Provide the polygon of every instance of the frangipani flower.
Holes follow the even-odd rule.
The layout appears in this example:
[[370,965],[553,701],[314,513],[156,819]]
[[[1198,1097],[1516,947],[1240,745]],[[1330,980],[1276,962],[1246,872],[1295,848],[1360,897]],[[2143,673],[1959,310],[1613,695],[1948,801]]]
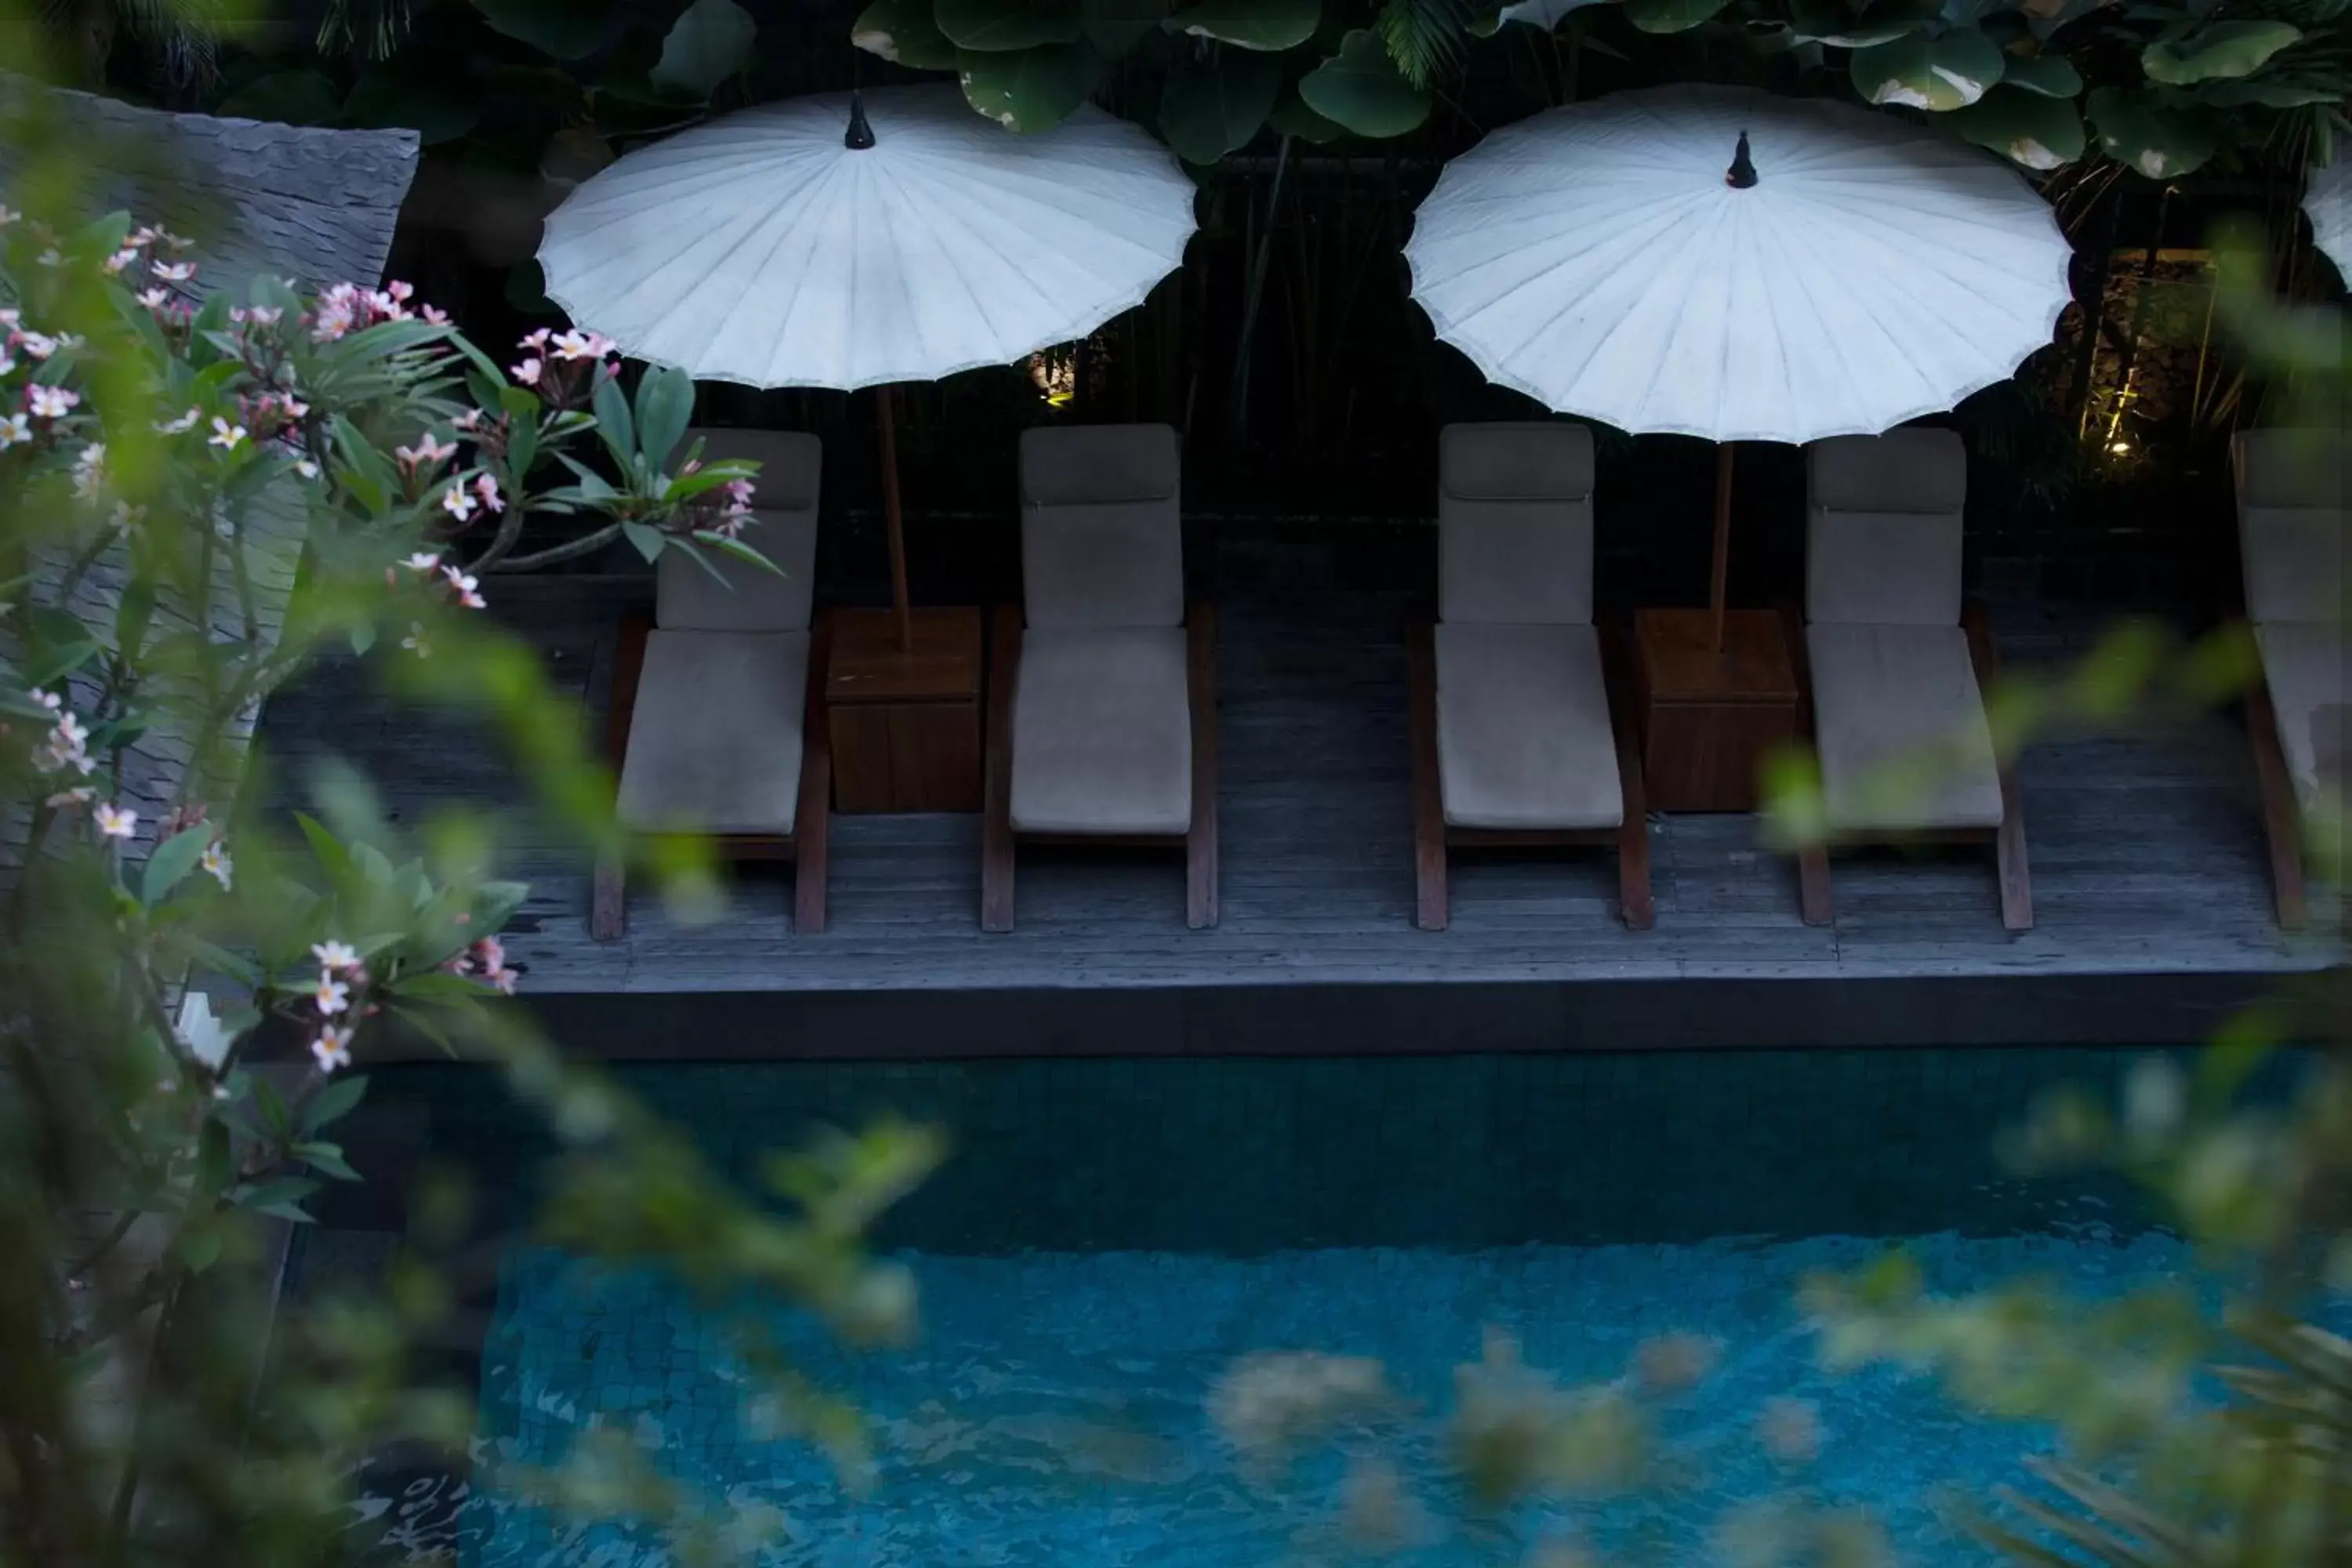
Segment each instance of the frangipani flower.
[[322,972],[312,994],[312,999],[319,1013],[324,1016],[331,1016],[348,1009],[350,990],[347,984],[335,978],[331,972]]
[[65,417],[80,401],[79,395],[69,389],[48,385],[35,385],[27,389],[27,400],[30,412],[34,417],[54,419]]
[[234,425],[222,416],[215,416],[212,420],[213,433],[206,444],[221,447],[225,450],[232,450],[247,438],[247,433],[244,427]]
[[351,1064],[351,1047],[355,1030],[349,1026],[340,1027],[329,1025],[322,1026],[319,1034],[310,1043],[311,1052],[321,1072],[329,1073]]
[[313,945],[310,950],[311,954],[327,973],[336,973],[356,968],[362,960],[355,949],[340,941],[329,940]]
[[112,803],[101,803],[95,807],[93,820],[100,833],[107,838],[127,841],[134,835],[139,815],[133,810],[123,808]]
[[224,890],[231,889],[233,884],[234,868],[232,859],[223,841],[216,840],[205,847],[199,860],[199,866],[202,870],[212,876]]

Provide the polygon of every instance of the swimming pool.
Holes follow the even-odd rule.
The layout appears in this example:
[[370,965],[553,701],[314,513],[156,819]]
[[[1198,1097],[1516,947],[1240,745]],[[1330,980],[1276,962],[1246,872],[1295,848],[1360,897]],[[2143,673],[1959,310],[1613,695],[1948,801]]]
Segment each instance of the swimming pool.
[[[2030,1270],[2097,1294],[2179,1273],[2188,1261],[2178,1241],[2141,1224],[2119,1189],[2009,1178],[1989,1152],[1995,1131],[2057,1082],[2111,1083],[2126,1062],[2112,1052],[1605,1053],[1537,1057],[676,1066],[628,1069],[629,1082],[734,1169],[810,1126],[891,1110],[949,1128],[959,1152],[877,1238],[912,1268],[921,1293],[922,1339],[908,1351],[853,1355],[772,1304],[740,1303],[871,1419],[878,1464],[868,1493],[845,1491],[814,1453],[747,1420],[727,1328],[669,1281],[644,1272],[611,1273],[533,1246],[509,1249],[481,1363],[478,1450],[470,1491],[442,1533],[468,1564],[655,1564],[660,1543],[611,1523],[577,1529],[500,1499],[499,1466],[551,1462],[589,1426],[625,1429],[669,1473],[733,1504],[781,1510],[789,1531],[761,1560],[773,1565],[1099,1564],[1223,1568],[1351,1554],[1338,1527],[1342,1497],[1379,1477],[1395,1562],[1427,1568],[1528,1563],[1564,1539],[1667,1563],[1708,1557],[1727,1510],[1776,1491],[1874,1509],[1909,1564],[1984,1561],[1955,1527],[1949,1503],[2011,1478],[2042,1434],[1969,1420],[1922,1384],[1883,1373],[1833,1379],[1820,1372],[1792,1292],[1807,1271],[1856,1267],[1903,1242],[1938,1287],[1956,1291]],[[1668,1405],[1667,1433],[1704,1470],[1703,1485],[1577,1509],[1528,1506],[1493,1519],[1465,1508],[1442,1437],[1454,1376],[1499,1331],[1530,1365],[1578,1383],[1622,1376],[1645,1341],[1683,1332],[1710,1347],[1712,1373]],[[1379,1361],[1396,1399],[1297,1466],[1262,1475],[1234,1451],[1210,1415],[1219,1380],[1252,1352],[1312,1350]],[[527,1180],[531,1149],[496,1097],[435,1085],[439,1068],[385,1089],[430,1099],[435,1147]]]

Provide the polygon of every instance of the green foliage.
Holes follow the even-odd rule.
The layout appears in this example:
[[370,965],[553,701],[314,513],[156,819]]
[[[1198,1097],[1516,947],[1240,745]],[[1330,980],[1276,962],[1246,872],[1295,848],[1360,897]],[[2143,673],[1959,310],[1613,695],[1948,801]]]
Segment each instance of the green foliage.
[[593,53],[604,39],[607,28],[605,0],[471,0],[489,27],[561,61],[575,60]]
[[1849,70],[1856,91],[1868,102],[1942,112],[1974,104],[2003,79],[2006,56],[1981,33],[1972,30],[1956,30],[1933,37],[1916,32],[1853,52]]
[[1100,68],[1100,59],[1084,38],[1028,48],[983,52],[966,50],[959,54],[959,77],[965,98],[977,111],[1016,132],[1050,131],[1087,100]]
[[2112,158],[2150,179],[2171,179],[2193,171],[2210,161],[2219,148],[2210,122],[2189,109],[2146,89],[2100,87],[2087,94],[2086,110],[2104,151]]
[[757,28],[751,17],[732,0],[693,0],[670,28],[649,78],[656,87],[675,90],[705,99],[749,63]]
[[1399,136],[1419,126],[1427,118],[1432,102],[1427,92],[1410,82],[1390,57],[1379,37],[1368,29],[1348,32],[1337,52],[1302,78],[1297,91],[1307,109],[1355,134],[1379,138]]
[[1669,34],[1685,31],[1710,20],[1723,9],[1727,0],[1626,0],[1624,9],[1628,20],[1643,33]]
[[2150,80],[2172,86],[2188,86],[2215,79],[2242,79],[2254,73],[2278,52],[2298,42],[2303,35],[2295,26],[2277,21],[2222,21],[2205,26],[2177,39],[2168,37],[2149,44],[2142,53],[2142,66]]
[[1952,111],[1948,121],[1965,139],[1999,153],[2024,168],[2039,172],[2053,171],[2079,159],[2085,145],[2085,132],[2073,99],[2069,96],[2042,94],[2017,83],[2013,68],[2011,77],[1975,103]]
[[917,69],[955,69],[957,47],[937,26],[929,0],[875,0],[858,15],[850,36],[853,46],[883,58]]
[[938,27],[960,50],[982,52],[1031,50],[1045,46],[1069,45],[1082,39],[1078,8],[1073,0],[933,0],[934,19]]
[[1173,73],[1161,92],[1160,127],[1171,149],[1191,163],[1208,164],[1248,143],[1265,125],[1284,86],[1279,68],[1272,59],[1254,56],[1213,70],[1188,69]]
[[1178,11],[1169,21],[1170,27],[1189,35],[1213,39],[1247,51],[1277,52],[1301,46],[1315,35],[1321,17],[1321,0],[1201,0]]
[[1417,89],[1426,89],[1434,79],[1456,67],[1468,46],[1468,8],[1464,0],[1383,0],[1375,18],[1375,27],[1389,56],[1404,78]]

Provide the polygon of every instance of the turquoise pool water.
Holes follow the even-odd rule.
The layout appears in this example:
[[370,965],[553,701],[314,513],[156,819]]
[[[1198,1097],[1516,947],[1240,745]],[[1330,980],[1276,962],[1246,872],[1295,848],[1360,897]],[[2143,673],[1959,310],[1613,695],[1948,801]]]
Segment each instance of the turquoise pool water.
[[[1381,1510],[1394,1562],[1413,1568],[1533,1565],[1571,1538],[1622,1562],[1727,1562],[1718,1529],[1740,1504],[1778,1493],[1874,1510],[1904,1563],[1945,1568],[1988,1560],[1955,1529],[1953,1504],[2012,1479],[2045,1434],[1969,1420],[1923,1384],[1884,1373],[1829,1378],[1791,1298],[1806,1272],[1855,1267],[1901,1245],[1948,1291],[2032,1272],[2105,1294],[2183,1270],[2179,1243],[2138,1223],[2119,1190],[2011,1180],[1989,1152],[1995,1131],[2057,1082],[2112,1083],[2125,1059],[2098,1052],[1916,1052],[671,1068],[632,1071],[631,1085],[690,1127],[721,1165],[740,1167],[809,1125],[889,1108],[950,1129],[958,1156],[879,1237],[919,1282],[923,1335],[911,1350],[854,1356],[773,1305],[737,1304],[870,1417],[878,1462],[869,1491],[849,1491],[806,1447],[763,1430],[747,1409],[728,1326],[658,1276],[608,1272],[536,1247],[509,1249],[480,1366],[480,1430],[472,1480],[377,1500],[383,1521],[437,1520],[407,1536],[483,1568],[543,1564],[643,1568],[667,1562],[661,1542],[622,1526],[570,1527],[501,1497],[500,1466],[552,1462],[592,1426],[625,1431],[666,1472],[739,1508],[773,1507],[789,1521],[770,1567],[1229,1568],[1361,1558],[1339,1526],[1352,1464],[1393,1464]],[[1575,1384],[1622,1377],[1645,1340],[1698,1335],[1714,1370],[1664,1409],[1667,1435],[1703,1481],[1662,1494],[1482,1517],[1463,1506],[1443,1436],[1456,1374],[1499,1331],[1528,1364]],[[1268,1475],[1244,1463],[1211,1419],[1213,1390],[1240,1356],[1307,1349],[1379,1361],[1397,1402],[1301,1462]],[[428,1078],[411,1087],[435,1106],[433,1144],[526,1190],[532,1151],[509,1110]]]

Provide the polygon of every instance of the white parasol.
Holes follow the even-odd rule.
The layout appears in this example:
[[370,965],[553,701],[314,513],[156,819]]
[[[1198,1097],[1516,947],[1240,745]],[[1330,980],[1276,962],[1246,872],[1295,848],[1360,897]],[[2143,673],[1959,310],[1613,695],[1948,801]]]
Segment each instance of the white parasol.
[[2352,286],[2352,151],[2340,151],[2334,163],[2312,169],[2303,206],[2311,222],[2315,245],[2335,265],[2342,280]]
[[1545,112],[1497,132],[1449,166],[1418,213],[1408,250],[1416,301],[1488,377],[1546,404],[1634,432],[1690,434],[1720,442],[1714,596],[1719,643],[1732,441],[1807,442],[1831,435],[1881,432],[2007,377],[2028,353],[2048,342],[2068,295],[2069,247],[2048,205],[2014,170],[1930,127],[1823,100],[1790,100],[1733,88],[1681,87],[1628,92]]
[[908,626],[887,384],[1009,363],[1085,334],[1142,300],[1181,260],[1193,227],[1194,187],[1169,152],[1136,127],[1087,105],[1049,132],[1018,135],[972,111],[951,84],[807,97],[744,110],[627,154],[582,184],[549,218],[539,256],[549,295],[578,323],[614,338],[628,354],[688,369],[694,376],[764,386],[880,387],[887,506],[902,644]]

